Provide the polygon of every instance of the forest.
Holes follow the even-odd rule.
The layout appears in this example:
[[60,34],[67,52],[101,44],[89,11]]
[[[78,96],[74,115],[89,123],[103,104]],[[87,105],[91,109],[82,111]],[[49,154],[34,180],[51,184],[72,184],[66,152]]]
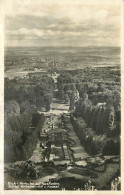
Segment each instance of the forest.
[[[77,135],[79,136],[81,142],[85,147],[88,152],[92,155],[100,154],[109,155],[119,154],[120,152],[121,116],[120,107],[120,71],[119,67],[107,67],[95,68],[89,68],[70,70],[62,70],[57,72],[61,75],[57,77],[57,89],[58,87],[57,98],[58,98],[65,103],[70,105],[69,109],[71,113],[71,120]],[[42,120],[42,124],[43,126],[44,117],[39,115],[34,115],[38,110],[43,112],[44,108],[46,112],[50,110],[55,87],[54,81],[49,73],[34,72],[36,73],[29,73],[24,78],[16,77],[10,80],[9,78],[5,78],[5,116],[5,153],[8,153],[8,159],[5,161],[11,161],[28,158],[31,154],[36,144],[39,130],[37,128],[38,121]],[[24,148],[34,139],[34,144],[29,152]],[[22,153],[24,154],[22,158]]]
[[4,136],[4,151],[5,156],[4,158],[5,162],[13,162],[17,160],[24,160],[29,159],[36,146],[38,137],[44,123],[44,114],[38,114],[37,110],[45,107],[46,111],[50,111],[50,105],[52,100],[54,88],[54,84],[52,78],[47,75],[34,75],[28,75],[25,79],[20,78],[15,78],[11,80],[5,78],[5,90],[4,95],[5,93],[4,120],[5,127]]
[[[52,78],[49,75],[40,73],[41,74],[36,73],[34,74],[30,74],[30,73],[24,78],[19,77],[11,79],[10,81],[7,77],[5,80],[5,93],[4,91],[5,97],[5,102],[10,102],[8,101],[15,100],[21,107],[23,106],[24,108],[24,103],[26,107],[27,106],[29,105],[33,107],[33,106],[39,108],[44,106],[48,112],[49,108],[50,110],[50,105],[52,100],[54,88],[54,82]],[[6,106],[6,103],[5,104]]]
[[[86,148],[90,154],[100,154],[108,155],[119,154],[120,150],[120,132],[121,134],[120,126],[121,122],[120,101],[120,72],[119,68],[112,68],[93,68],[81,70],[69,71],[63,71],[60,75],[58,79],[59,98],[64,100],[68,99],[73,114],[72,121],[74,128],[82,143]],[[82,128],[78,122],[78,117],[82,117],[82,124]],[[79,94],[77,99],[73,98],[75,94]],[[77,118],[75,121],[73,117]],[[85,126],[86,123],[87,129]]]

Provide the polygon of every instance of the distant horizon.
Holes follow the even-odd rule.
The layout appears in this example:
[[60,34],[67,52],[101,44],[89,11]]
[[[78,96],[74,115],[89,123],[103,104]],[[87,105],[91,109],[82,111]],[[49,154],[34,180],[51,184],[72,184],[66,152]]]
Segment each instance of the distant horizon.
[[113,47],[120,48],[122,47],[120,46],[106,46],[108,45],[104,46],[99,46],[93,45],[95,46],[91,45],[93,46],[3,46],[6,48],[50,48],[48,47],[55,48],[68,48],[66,47],[71,48],[80,48],[93,47],[110,47],[115,48]]

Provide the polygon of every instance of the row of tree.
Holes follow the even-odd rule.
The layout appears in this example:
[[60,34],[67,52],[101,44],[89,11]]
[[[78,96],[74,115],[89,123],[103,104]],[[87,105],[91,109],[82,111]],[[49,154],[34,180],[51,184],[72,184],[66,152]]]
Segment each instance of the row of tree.
[[24,160],[31,156],[31,155],[33,151],[36,146],[37,140],[40,132],[44,123],[44,116],[37,113],[32,113],[27,110],[25,110],[21,113],[19,112],[19,108],[20,108],[18,103],[14,101],[12,101],[8,102],[8,104],[9,110],[5,111],[4,117],[5,115],[4,122],[4,156],[5,162],[12,162],[18,160]]
[[[121,118],[120,113],[120,87],[119,83],[115,82],[114,81],[114,77],[118,78],[118,73],[117,71],[113,71],[110,69],[105,70],[107,69],[100,70],[102,69],[94,70],[96,69],[90,71],[90,69],[86,70],[85,69],[82,71],[67,71],[60,74],[57,81],[59,96],[62,99],[68,99],[69,97],[70,103],[70,107],[73,111],[75,107],[75,115],[79,115],[82,116],[89,126],[90,127],[94,129],[97,134],[102,134],[106,133],[109,136],[115,136],[120,134],[120,122]],[[98,77],[98,73],[102,75],[108,77],[106,76],[110,76],[107,81],[101,80],[104,78],[100,78],[100,80],[95,80],[95,82],[91,82],[90,83],[88,73],[90,76],[91,72],[95,75],[94,76]],[[79,91],[79,96],[78,101],[75,102],[74,99],[75,90]],[[81,72],[84,77],[87,76],[87,80],[82,80]],[[103,72],[107,74],[103,75]]]
[[84,145],[87,152],[92,155],[102,154],[105,155],[119,155],[120,153],[120,140],[118,139],[114,139],[109,137],[105,134],[99,134],[101,135],[96,134],[96,133],[93,129],[88,127],[88,126],[83,119],[81,122],[81,124],[79,120],[72,115],[71,116],[71,121],[73,125],[75,131],[81,142],[83,146]]
[[[111,68],[107,69],[108,68],[102,69],[92,69],[88,69],[63,72],[58,78],[58,83],[59,96],[62,100],[65,94],[68,95],[70,91],[73,92],[77,89],[79,93],[79,97],[78,101],[74,102],[75,101],[69,101],[72,106],[75,110],[72,115],[76,117],[76,119],[72,121],[74,128],[81,142],[89,153],[94,155],[95,154],[102,153],[106,155],[120,154],[120,138],[119,140],[120,132],[121,115],[120,108],[120,81],[118,71],[112,71]],[[78,116],[82,116],[82,121],[80,125],[78,122]]]
[[88,125],[90,127],[98,134],[104,134],[104,133],[108,135],[109,136],[113,136],[120,135],[120,110],[116,110],[116,112],[114,107],[110,105],[111,106],[107,106],[104,104],[102,104],[94,106],[92,105],[90,100],[88,99],[88,95],[86,94],[84,94],[84,97],[79,100],[76,105],[75,115],[77,116],[78,115],[82,116]]

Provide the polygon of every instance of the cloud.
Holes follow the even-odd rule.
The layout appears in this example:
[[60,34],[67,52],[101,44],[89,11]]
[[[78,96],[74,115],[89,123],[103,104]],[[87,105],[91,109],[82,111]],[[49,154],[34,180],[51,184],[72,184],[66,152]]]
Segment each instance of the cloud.
[[[29,1],[21,0],[13,1],[13,5],[7,15],[5,19],[5,29],[6,35],[5,37],[7,44],[12,43],[12,40],[17,40],[14,44],[21,44],[25,42],[25,44],[32,45],[31,39],[32,40],[36,41],[35,44],[39,44],[43,43],[45,46],[50,44],[54,45],[65,44],[74,44],[77,46],[82,44],[89,45],[94,43],[98,44],[115,45],[120,45],[120,8],[117,4],[116,6],[112,5],[84,5],[78,2],[74,5],[69,1],[63,0],[67,3],[60,3],[56,0],[50,0],[42,1],[36,0],[37,1],[27,0]],[[15,7],[17,9],[12,12]],[[21,43],[18,42],[21,40]],[[23,2],[23,4],[19,3]]]

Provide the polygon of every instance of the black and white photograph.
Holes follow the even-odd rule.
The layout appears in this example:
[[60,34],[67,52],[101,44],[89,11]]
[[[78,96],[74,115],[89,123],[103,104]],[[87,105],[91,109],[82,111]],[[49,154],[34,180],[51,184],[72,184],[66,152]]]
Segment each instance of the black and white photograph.
[[38,191],[76,191],[101,191],[121,191],[121,178],[122,174],[121,167],[121,129],[121,5],[120,1],[116,1],[74,0],[15,0],[9,1],[5,2],[4,31],[4,150],[4,190],[14,192],[15,190]]

